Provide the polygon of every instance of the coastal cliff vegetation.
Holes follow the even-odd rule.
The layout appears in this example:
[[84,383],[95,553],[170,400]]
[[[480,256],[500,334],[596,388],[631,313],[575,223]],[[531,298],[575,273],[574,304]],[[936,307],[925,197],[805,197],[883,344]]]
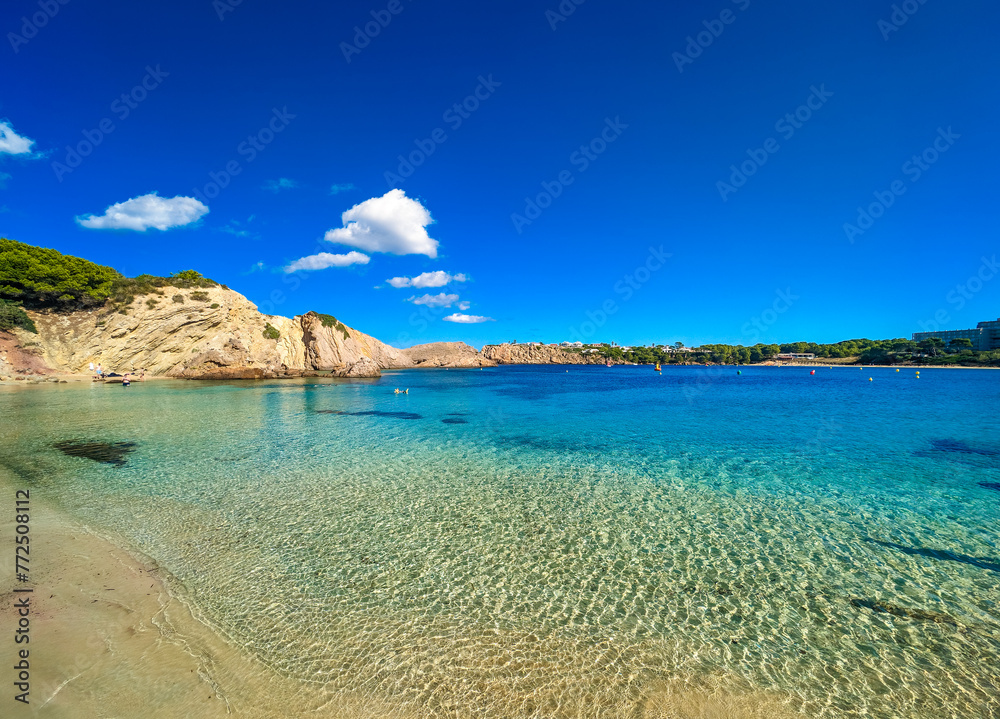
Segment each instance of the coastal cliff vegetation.
[[17,327],[28,331],[37,334],[37,329],[34,323],[27,314],[22,307],[14,303],[0,299],[0,331],[5,331]]
[[349,335],[346,326],[341,323],[336,317],[328,314],[316,313],[321,321],[322,326],[333,328],[342,333],[345,340],[349,338]]
[[[182,289],[215,287],[219,284],[192,270],[185,270],[166,277],[143,274],[133,278],[126,277],[113,268],[61,253],[52,249],[35,246],[0,237],[0,298],[30,308],[72,311],[78,309],[101,306],[110,301],[121,307],[131,304],[137,296],[154,294],[165,295],[164,288],[169,287]],[[197,300],[199,293],[194,291],[190,297]],[[208,299],[202,291],[201,299]]]

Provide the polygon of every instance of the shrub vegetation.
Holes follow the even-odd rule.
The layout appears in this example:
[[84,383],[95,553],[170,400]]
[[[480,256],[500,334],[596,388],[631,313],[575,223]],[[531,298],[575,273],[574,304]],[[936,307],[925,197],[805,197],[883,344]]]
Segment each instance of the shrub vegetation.
[[35,325],[25,312],[23,308],[14,303],[0,299],[0,330],[9,330],[16,327],[21,328],[33,333],[37,334],[37,329]]
[[120,309],[132,303],[137,296],[152,294],[164,295],[163,287],[183,289],[204,289],[218,284],[194,270],[185,270],[166,277],[143,274],[133,278],[125,277],[113,268],[96,264],[83,259],[63,254],[58,251],[0,238],[0,299],[13,300],[28,307],[49,308],[72,310],[103,305],[110,300]]
[[110,297],[114,284],[121,276],[116,270],[48,249],[0,238],[0,298],[14,300],[31,307],[45,307],[49,306],[73,308],[102,305]]
[[324,327],[331,327],[341,332],[345,340],[349,338],[349,334],[345,325],[332,315],[320,313],[316,313]]

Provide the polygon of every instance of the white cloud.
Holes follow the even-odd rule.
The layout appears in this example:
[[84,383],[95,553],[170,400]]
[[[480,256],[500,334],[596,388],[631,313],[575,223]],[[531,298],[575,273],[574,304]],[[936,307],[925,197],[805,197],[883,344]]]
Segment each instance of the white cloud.
[[399,255],[422,254],[432,258],[437,256],[438,242],[428,236],[425,227],[433,222],[429,211],[419,202],[407,197],[401,189],[393,189],[381,197],[368,199],[344,212],[342,216],[343,227],[329,230],[324,237],[327,241],[355,247],[370,252],[381,252]]
[[304,270],[319,270],[331,267],[343,267],[355,264],[367,264],[370,260],[370,256],[354,251],[344,254],[320,253],[298,259],[287,266],[284,272],[289,273]]
[[209,208],[195,198],[178,196],[171,198],[161,198],[154,192],[109,206],[102,216],[89,215],[75,218],[81,226],[93,229],[127,229],[139,231],[145,231],[151,227],[163,231],[193,223],[209,212]]
[[466,275],[461,273],[452,275],[444,271],[437,271],[423,273],[413,278],[403,277],[396,277],[386,280],[392,287],[399,288],[411,287],[418,288],[432,288],[444,286],[451,282],[464,282],[468,279]]
[[457,323],[470,324],[482,323],[490,321],[496,321],[492,318],[483,316],[469,315],[458,313],[454,313],[441,319],[445,321]]
[[463,311],[467,310],[471,307],[471,303],[466,301],[461,301],[463,302],[459,302],[457,306],[459,310]]
[[455,294],[449,294],[441,293],[437,295],[426,294],[419,297],[410,297],[407,301],[411,302],[417,305],[425,305],[429,307],[450,307],[459,300],[459,295]]
[[9,121],[0,121],[0,154],[20,155],[31,154],[34,141],[26,137],[20,136],[15,132]]
[[355,185],[352,183],[333,184],[330,189],[330,195],[334,195],[350,190],[355,189]]
[[287,189],[294,189],[300,185],[297,181],[286,178],[280,178],[277,180],[269,180],[263,184],[263,188],[275,193]]

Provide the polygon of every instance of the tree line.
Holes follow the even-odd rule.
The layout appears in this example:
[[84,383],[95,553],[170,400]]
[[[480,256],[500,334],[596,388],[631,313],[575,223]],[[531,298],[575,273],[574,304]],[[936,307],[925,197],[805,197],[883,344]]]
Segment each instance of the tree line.
[[607,359],[640,364],[753,364],[775,360],[778,354],[813,354],[818,358],[837,359],[855,357],[858,364],[884,365],[901,364],[947,364],[1000,366],[1000,350],[981,352],[973,350],[971,340],[965,338],[953,340],[947,344],[938,337],[918,342],[902,338],[881,340],[853,339],[831,344],[800,342],[781,344],[757,344],[750,346],[719,344],[706,344],[686,352],[677,351],[677,342],[674,346],[660,345],[633,347],[625,351],[622,347],[609,344],[600,345],[600,354]]

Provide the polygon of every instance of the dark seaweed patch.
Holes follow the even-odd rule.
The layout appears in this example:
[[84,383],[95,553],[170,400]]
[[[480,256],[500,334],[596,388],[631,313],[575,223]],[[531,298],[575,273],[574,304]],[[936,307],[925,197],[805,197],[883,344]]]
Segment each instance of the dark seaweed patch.
[[960,440],[946,439],[931,440],[931,448],[916,451],[912,454],[918,457],[939,460],[946,460],[966,465],[971,467],[984,468],[994,467],[1000,464],[1000,450],[988,447],[972,446]]
[[963,455],[969,455],[994,458],[1000,458],[1000,450],[988,448],[971,446],[961,440],[946,439],[931,440],[931,449],[919,451],[915,453],[917,456],[926,457],[933,457],[946,454]]
[[1000,451],[986,448],[976,447],[972,447],[963,442],[957,440],[944,439],[940,440],[933,440],[932,445],[935,450],[945,452],[953,452],[967,454],[972,454],[991,457],[1000,457]]
[[69,456],[83,458],[115,466],[124,466],[127,456],[138,446],[133,442],[116,442],[112,443],[100,442],[83,442],[70,440],[53,444],[53,447]]
[[882,546],[895,549],[912,556],[923,556],[940,560],[957,562],[1000,573],[1000,561],[987,557],[974,557],[958,553],[921,547],[913,547],[871,539],[869,541]]
[[901,607],[883,601],[851,598],[850,602],[854,607],[868,609],[876,613],[886,613],[894,616],[957,626],[957,621],[952,617],[946,614],[918,609]]
[[442,418],[441,422],[447,424],[468,424],[467,420],[458,418],[451,417],[447,417],[443,419]]
[[372,411],[350,412],[335,410],[315,410],[319,414],[330,414],[348,416],[371,416],[410,420],[418,420],[424,417],[417,413],[397,411]]
[[978,482],[978,486],[996,491],[1000,491],[1000,482]]

